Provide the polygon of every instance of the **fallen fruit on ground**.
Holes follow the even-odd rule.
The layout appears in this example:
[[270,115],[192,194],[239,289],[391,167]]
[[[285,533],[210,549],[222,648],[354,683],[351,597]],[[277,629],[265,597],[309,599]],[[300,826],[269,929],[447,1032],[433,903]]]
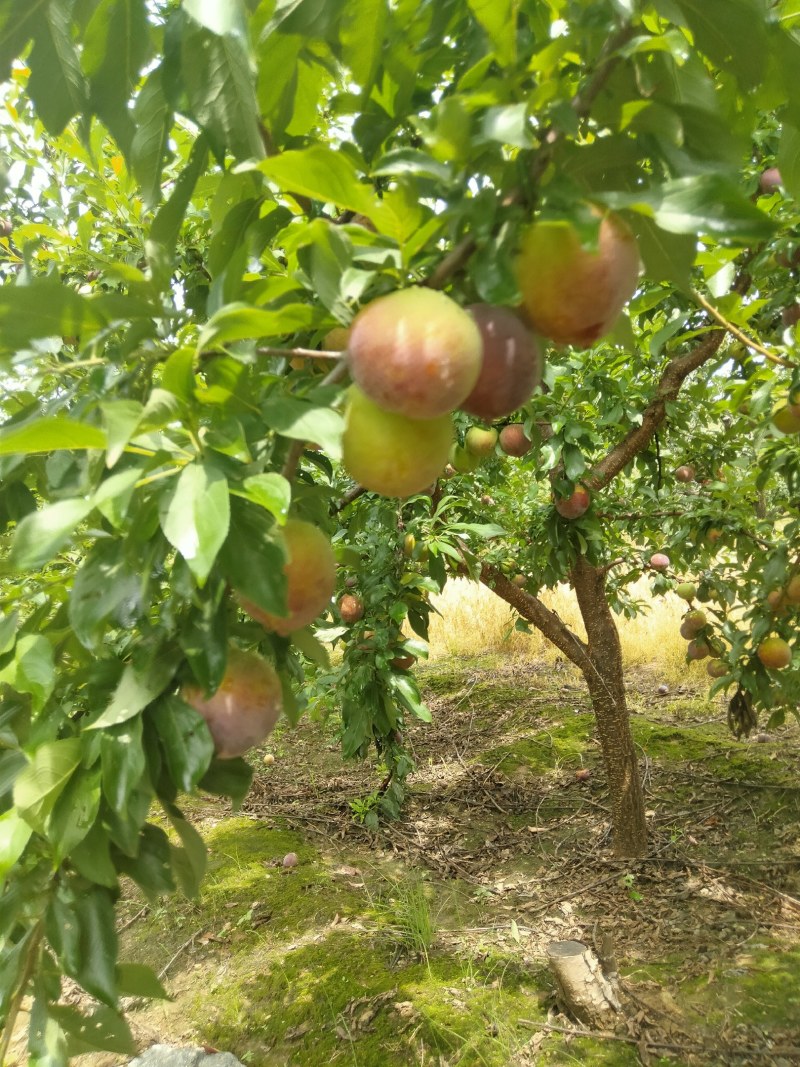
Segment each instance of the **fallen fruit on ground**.
[[465,447],[467,451],[473,455],[480,457],[485,457],[490,455],[494,452],[498,439],[498,432],[493,428],[483,429],[479,427],[470,427],[465,436]]
[[530,450],[532,443],[525,434],[523,424],[509,424],[501,429],[499,436],[499,444],[502,451],[509,456],[518,457],[522,457]]
[[540,350],[535,338],[514,312],[506,308],[477,303],[467,309],[477,325],[482,340],[482,364],[476,385],[461,404],[462,410],[488,421],[508,415],[517,410],[527,401],[540,381],[542,363]]
[[791,663],[792,657],[792,650],[788,642],[778,637],[770,637],[760,643],[756,650],[757,657],[767,669],[783,669]]
[[590,495],[587,489],[582,486],[578,486],[569,497],[563,498],[555,497],[554,504],[556,510],[563,518],[571,520],[582,516],[589,508],[591,501]]
[[229,648],[226,669],[219,687],[213,695],[207,697],[199,686],[191,684],[184,685],[181,691],[181,698],[199,713],[206,721],[214,743],[216,755],[222,759],[234,758],[242,755],[265,739],[274,727],[282,708],[282,690],[280,680],[273,666],[257,654]]
[[482,339],[473,318],[449,297],[436,290],[424,288],[409,288],[375,299],[357,315],[351,327],[348,349],[348,362],[353,380],[371,400],[385,410],[414,419],[433,419],[452,411],[464,401],[477,382],[481,366]]
[[686,601],[691,601],[697,594],[697,588],[694,583],[684,582],[677,585],[674,590],[675,594],[680,598]]
[[336,561],[328,538],[319,528],[303,520],[289,518],[281,532],[288,558],[283,567],[287,582],[287,617],[272,614],[243,597],[239,600],[244,610],[267,629],[284,636],[309,624],[328,607],[336,587]]
[[272,766],[275,762],[275,756],[271,753],[266,753],[263,758],[263,764],[267,766]]
[[282,866],[285,868],[291,868],[297,866],[299,861],[296,853],[290,852],[283,857]]
[[364,614],[364,604],[360,597],[352,594],[346,594],[339,599],[338,607],[340,616],[345,624],[350,625],[356,622],[362,618]]
[[670,567],[670,559],[665,553],[654,553],[650,558],[650,567],[656,570],[663,571]]
[[348,392],[343,440],[343,464],[349,475],[366,488],[386,496],[406,497],[423,490],[442,473],[447,463],[453,436],[452,418],[448,414],[435,419],[410,419],[379,407],[356,386],[351,386]]
[[534,330],[557,343],[585,347],[592,345],[611,330],[624,306],[636,290],[640,267],[639,251],[635,237],[626,224],[616,215],[606,214],[600,223],[596,249],[583,248],[578,230],[567,220],[547,220],[534,223],[525,233],[516,263],[516,272],[525,310]]

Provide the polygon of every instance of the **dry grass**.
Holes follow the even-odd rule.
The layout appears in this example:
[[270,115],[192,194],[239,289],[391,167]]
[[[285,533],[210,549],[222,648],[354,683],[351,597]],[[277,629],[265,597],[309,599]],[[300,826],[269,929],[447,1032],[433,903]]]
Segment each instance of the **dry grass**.
[[[448,581],[444,594],[432,600],[440,615],[432,617],[430,633],[430,658],[498,653],[518,658],[554,662],[562,654],[537,632],[528,635],[514,629],[515,614],[508,605],[484,586],[464,579]],[[700,678],[704,664],[687,665],[685,657],[686,644],[677,631],[686,605],[673,595],[651,601],[647,581],[643,579],[630,589],[636,598],[650,603],[647,612],[631,620],[621,617],[617,618],[626,669],[654,665],[667,682],[675,684],[686,679],[688,671]],[[552,609],[581,637],[585,636],[576,600],[567,586],[560,586],[555,591],[546,593],[542,599]]]

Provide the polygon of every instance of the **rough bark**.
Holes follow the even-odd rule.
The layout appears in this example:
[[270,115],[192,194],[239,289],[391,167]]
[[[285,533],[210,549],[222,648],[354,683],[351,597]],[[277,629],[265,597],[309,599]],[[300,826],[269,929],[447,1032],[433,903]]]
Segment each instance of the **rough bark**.
[[646,851],[647,838],[643,793],[626,701],[621,649],[617,627],[606,598],[606,569],[593,567],[584,557],[579,557],[573,567],[571,577],[587,633],[590,668],[583,672],[591,698],[609,786],[615,854],[622,857],[639,857]]
[[559,1000],[564,1009],[575,1018],[592,1028],[602,1028],[609,1024],[609,1017],[620,1011],[621,1007],[614,988],[604,973],[599,961],[588,945],[575,941],[556,941],[548,944],[547,953],[549,965],[557,986]]

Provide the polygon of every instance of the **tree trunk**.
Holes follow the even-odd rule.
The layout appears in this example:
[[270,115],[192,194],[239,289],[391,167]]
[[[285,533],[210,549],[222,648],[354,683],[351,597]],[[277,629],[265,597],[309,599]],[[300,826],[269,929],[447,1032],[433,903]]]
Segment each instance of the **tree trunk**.
[[609,1025],[609,1019],[622,1009],[614,986],[602,969],[601,963],[589,947],[581,942],[571,941],[551,942],[547,948],[548,962],[556,983],[559,1001],[564,1009],[581,1022],[598,1029]]
[[604,570],[591,566],[584,557],[579,557],[572,570],[572,580],[587,633],[589,666],[582,669],[590,695],[609,786],[615,854],[621,857],[639,857],[646,851],[647,839],[643,793],[626,701],[620,641],[616,624],[607,602],[605,586],[606,574]]

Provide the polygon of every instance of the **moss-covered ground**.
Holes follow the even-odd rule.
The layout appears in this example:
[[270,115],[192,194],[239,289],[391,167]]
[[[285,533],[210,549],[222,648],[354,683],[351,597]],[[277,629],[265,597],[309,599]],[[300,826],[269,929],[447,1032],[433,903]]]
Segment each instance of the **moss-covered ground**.
[[[727,731],[721,705],[686,687],[662,697],[648,676],[630,678],[632,723],[644,779],[651,848],[644,861],[616,861],[609,839],[609,805],[586,692],[571,672],[497,660],[438,661],[420,672],[434,722],[412,724],[407,737],[417,767],[402,820],[371,833],[355,820],[350,802],[373,792],[382,778],[379,766],[341,764],[330,724],[306,722],[271,741],[275,764],[267,768],[255,753],[256,783],[240,814],[207,797],[193,801],[193,816],[209,848],[209,873],[199,899],[146,905],[132,890],[124,905],[123,957],[162,971],[172,1001],[132,1008],[129,1017],[142,1046],[158,1040],[228,1049],[252,1067],[402,1067],[486,1067],[539,1064],[800,1064],[800,732],[794,724],[763,740],[735,741]],[[623,980],[624,1022],[600,1038],[564,1034],[576,1024],[558,1012],[545,954],[548,941],[571,938],[597,944],[602,933],[612,934]],[[297,853],[297,867],[281,866],[289,852]]]

